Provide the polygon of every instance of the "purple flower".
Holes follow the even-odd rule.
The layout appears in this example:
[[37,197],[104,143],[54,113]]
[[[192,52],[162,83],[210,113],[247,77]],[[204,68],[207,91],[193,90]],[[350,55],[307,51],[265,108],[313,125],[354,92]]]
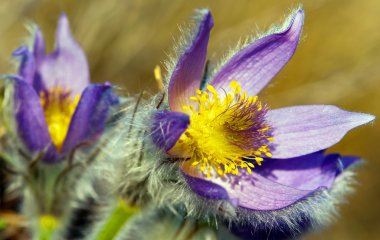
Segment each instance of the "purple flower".
[[[374,117],[370,115],[345,111],[331,105],[309,105],[271,109],[259,100],[257,95],[291,58],[298,44],[303,26],[304,12],[300,8],[290,17],[281,30],[275,30],[269,34],[243,46],[215,70],[211,77],[206,76],[206,85],[202,82],[208,42],[213,22],[210,12],[206,10],[201,12],[197,30],[180,55],[171,73],[168,89],[168,103],[170,110],[159,111],[153,115],[152,141],[174,159],[179,159],[181,171],[190,189],[198,195],[211,201],[220,200],[234,206],[236,215],[248,215],[252,217],[244,217],[250,228],[258,222],[267,222],[269,228],[276,224],[277,229],[285,229],[284,225],[300,228],[317,212],[318,204],[327,204],[332,199],[319,194],[330,190],[342,171],[360,159],[353,157],[343,157],[337,154],[325,155],[324,150],[340,141],[349,130],[372,121]],[[256,230],[269,230],[261,225]],[[261,216],[271,214],[270,220]]]
[[24,144],[31,153],[36,153],[46,151],[43,161],[49,163],[57,162],[67,153],[73,150],[78,144],[94,141],[103,131],[106,123],[109,107],[118,101],[112,93],[111,84],[90,84],[90,79],[88,65],[84,52],[76,41],[72,37],[67,17],[63,13],[59,19],[56,37],[56,47],[52,53],[46,54],[43,36],[39,29],[35,30],[34,43],[31,49],[23,45],[12,54],[20,59],[20,63],[18,76],[11,77],[14,88],[14,111],[18,133]]

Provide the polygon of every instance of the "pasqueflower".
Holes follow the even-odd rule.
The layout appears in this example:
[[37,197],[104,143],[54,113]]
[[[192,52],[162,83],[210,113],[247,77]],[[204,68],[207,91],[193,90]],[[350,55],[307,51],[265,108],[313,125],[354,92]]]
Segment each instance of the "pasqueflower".
[[[214,210],[213,214],[228,215],[236,219],[244,219],[241,225],[249,225],[250,233],[279,229],[284,232],[292,228],[300,230],[304,224],[327,221],[331,207],[336,203],[334,187],[343,170],[360,159],[353,157],[343,157],[337,154],[325,155],[323,151],[341,140],[349,130],[372,121],[374,117],[370,115],[345,111],[330,105],[313,105],[297,106],[273,109],[261,101],[257,95],[291,58],[299,42],[303,25],[304,13],[302,9],[297,9],[281,28],[276,28],[266,35],[246,44],[236,51],[216,69],[212,75],[204,77],[205,62],[208,42],[213,22],[210,12],[206,10],[201,11],[198,27],[191,39],[183,49],[169,74],[168,97],[168,109],[156,112],[153,116],[152,139],[155,144],[166,152],[165,158],[178,165],[188,187],[209,205],[205,212]],[[326,213],[317,212],[327,210]]]
[[118,101],[112,93],[110,84],[90,84],[90,79],[88,65],[85,54],[79,45],[74,39],[71,34],[68,19],[63,13],[59,20],[57,29],[55,50],[51,54],[46,54],[43,36],[39,29],[35,30],[33,46],[29,48],[23,45],[12,54],[20,59],[18,76],[10,76],[14,89],[14,112],[18,134],[29,152],[34,153],[46,152],[43,161],[50,163],[59,161],[67,153],[71,151],[79,144],[93,142],[101,134],[104,129],[110,106]]

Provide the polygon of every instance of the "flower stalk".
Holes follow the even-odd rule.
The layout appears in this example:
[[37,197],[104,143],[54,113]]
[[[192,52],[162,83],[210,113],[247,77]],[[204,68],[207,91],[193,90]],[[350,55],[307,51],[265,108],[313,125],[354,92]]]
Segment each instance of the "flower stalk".
[[126,224],[127,224],[129,219],[139,212],[139,209],[135,207],[129,206],[124,200],[120,199],[119,199],[115,207],[112,211],[111,213],[106,219],[104,226],[96,238],[98,240],[103,240],[114,239],[114,237],[118,235],[124,226]]

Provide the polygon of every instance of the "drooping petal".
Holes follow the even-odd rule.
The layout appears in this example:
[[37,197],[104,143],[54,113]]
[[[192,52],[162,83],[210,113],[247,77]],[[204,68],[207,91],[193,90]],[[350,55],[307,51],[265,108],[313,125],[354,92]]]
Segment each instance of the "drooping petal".
[[349,112],[342,110],[337,107],[328,105],[311,105],[307,106],[297,106],[278,109],[269,111],[266,116],[268,124],[273,127],[274,145],[272,152],[274,158],[290,158],[308,154],[325,149],[339,142],[348,131],[356,127],[370,122],[374,120],[374,116],[366,114]]
[[215,75],[212,80],[211,84],[220,91],[223,89],[228,89],[231,81],[235,80],[239,82],[242,88],[250,95],[254,96],[258,94],[268,83],[283,67],[290,59],[294,53],[299,41],[302,29],[304,16],[303,10],[299,9],[292,18],[286,30],[266,36],[253,42],[235,54]]
[[173,147],[180,137],[186,130],[190,123],[189,115],[179,112],[163,111],[159,111],[153,115],[153,123],[151,133],[152,139],[155,144],[166,151],[168,151]]
[[48,88],[55,87],[62,87],[70,90],[74,95],[81,94],[82,92],[89,83],[89,72],[87,60],[85,54],[82,49],[72,36],[71,33],[68,20],[66,16],[62,14],[59,20],[56,38],[56,49],[50,54],[42,59],[38,67],[38,71],[43,82]]
[[[296,158],[284,160],[274,159],[265,160],[262,166],[255,168],[251,175],[247,174],[244,170],[239,170],[243,173],[239,176],[231,175],[225,177],[215,176],[208,179],[195,170],[185,166],[182,171],[191,189],[196,193],[203,197],[213,199],[226,199],[227,192],[229,201],[240,207],[256,210],[276,210],[286,207],[311,195],[322,189],[330,189],[337,175],[339,175],[344,168],[358,160],[358,158],[348,157],[342,157],[337,154],[333,154],[325,156],[322,151],[312,154]],[[210,183],[204,185],[205,181]]]
[[56,152],[51,140],[46,123],[43,110],[40,104],[40,101],[38,96],[32,87],[26,82],[20,79],[12,78],[14,86],[14,101],[15,115],[18,134],[23,141],[29,151],[35,153],[47,151],[43,160],[47,162],[51,163],[56,161]]
[[202,10],[201,13],[200,20],[196,34],[191,41],[189,46],[186,48],[180,57],[174,69],[170,79],[168,90],[169,104],[172,111],[182,111],[182,105],[189,105],[189,97],[194,95],[197,89],[199,89],[203,73],[207,50],[207,48],[210,32],[213,25],[213,20],[211,14],[208,10]]
[[105,127],[110,107],[118,101],[115,97],[109,84],[93,84],[86,88],[81,96],[80,100],[72,118],[66,138],[62,148],[62,153],[68,152],[79,144],[96,140],[103,131]]

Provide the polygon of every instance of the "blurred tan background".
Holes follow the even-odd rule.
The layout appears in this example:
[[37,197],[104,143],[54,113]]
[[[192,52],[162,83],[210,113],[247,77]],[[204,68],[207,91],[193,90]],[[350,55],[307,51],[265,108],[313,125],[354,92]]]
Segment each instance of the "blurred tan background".
[[[153,94],[157,90],[153,76],[153,68],[164,61],[173,44],[173,39],[179,36],[178,26],[183,25],[190,19],[195,8],[206,7],[211,8],[215,21],[215,26],[211,36],[209,55],[212,64],[240,38],[268,28],[272,23],[279,23],[290,9],[302,4],[306,13],[305,25],[301,43],[294,57],[262,95],[273,108],[297,104],[333,104],[352,111],[365,112],[380,116],[380,0],[304,0],[294,1],[276,0],[194,1],[90,0],[43,0],[39,1],[25,0],[1,0],[0,5],[0,73],[12,73],[13,66],[10,57],[11,53],[28,35],[25,24],[32,21],[40,25],[51,49],[53,45],[53,35],[59,13],[65,11],[70,19],[74,35],[86,51],[90,63],[92,80],[96,82],[110,81],[126,88],[126,93],[136,93],[144,89]],[[341,207],[341,215],[334,225],[322,232],[307,237],[307,239],[380,239],[380,140],[380,125],[375,123],[352,131],[332,151],[363,156],[368,162],[358,172],[358,184],[356,193],[348,198],[349,203]]]

